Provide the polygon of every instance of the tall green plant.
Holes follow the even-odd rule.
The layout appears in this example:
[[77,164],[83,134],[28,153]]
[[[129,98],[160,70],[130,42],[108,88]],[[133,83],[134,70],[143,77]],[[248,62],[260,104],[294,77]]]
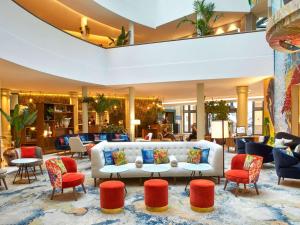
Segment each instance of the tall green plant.
[[32,112],[27,108],[21,108],[20,105],[17,104],[14,109],[12,115],[9,115],[6,113],[0,108],[0,111],[2,114],[10,124],[12,130],[14,135],[13,137],[15,142],[15,147],[20,147],[21,135],[21,131],[27,126],[29,126],[34,123],[37,117],[37,111]]
[[184,17],[184,19],[178,23],[177,28],[179,28],[182,24],[187,23],[192,24],[195,28],[194,35],[203,36],[210,35],[214,33],[213,27],[212,26],[216,21],[219,17],[220,16],[215,15],[215,4],[213,3],[206,3],[205,0],[195,0],[194,3],[194,13],[195,11],[197,17],[195,21],[188,18],[189,17]]
[[113,98],[109,98],[105,96],[103,95],[105,94],[98,94],[93,104],[94,106],[95,111],[100,114],[102,114],[106,111],[108,111],[112,110],[114,106],[118,106],[120,105],[120,101],[117,99]]
[[205,110],[207,114],[211,114],[213,120],[228,120],[229,118],[230,107],[227,105],[226,101],[220,100],[222,101],[214,101],[206,102],[205,105]]
[[126,32],[124,26],[122,26],[120,35],[115,39],[111,37],[107,37],[109,38],[111,42],[110,41],[109,46],[123,46],[128,44],[129,40],[129,32]]

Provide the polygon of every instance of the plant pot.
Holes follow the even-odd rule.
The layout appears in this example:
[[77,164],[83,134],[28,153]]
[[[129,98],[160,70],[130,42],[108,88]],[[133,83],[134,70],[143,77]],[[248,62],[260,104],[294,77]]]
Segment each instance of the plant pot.
[[71,120],[71,118],[64,118],[63,120],[63,124],[64,128],[68,128]]

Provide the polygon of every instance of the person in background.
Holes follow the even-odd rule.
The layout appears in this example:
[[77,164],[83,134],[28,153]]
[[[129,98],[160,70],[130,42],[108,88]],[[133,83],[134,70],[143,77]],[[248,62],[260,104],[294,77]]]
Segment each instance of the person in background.
[[197,127],[195,122],[192,126],[192,132],[186,140],[189,141],[191,141],[193,139],[197,139]]
[[163,138],[168,138],[172,140],[172,141],[176,141],[176,139],[174,135],[172,133],[168,132],[168,128],[166,126],[164,129],[163,127],[162,134]]

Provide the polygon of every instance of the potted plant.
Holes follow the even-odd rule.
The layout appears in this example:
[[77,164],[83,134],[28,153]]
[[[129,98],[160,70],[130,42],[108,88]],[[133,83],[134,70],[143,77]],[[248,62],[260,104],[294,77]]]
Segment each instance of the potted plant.
[[15,147],[18,148],[20,147],[21,135],[22,130],[27,126],[28,126],[32,125],[35,121],[37,117],[37,111],[32,111],[26,106],[22,106],[17,104],[14,109],[12,114],[10,115],[6,114],[0,107],[0,111],[5,118],[10,124],[13,134],[13,139]]
[[194,3],[194,13],[195,11],[197,17],[195,21],[188,18],[189,17],[184,17],[184,19],[178,23],[177,28],[179,28],[182,24],[187,23],[192,24],[195,28],[193,35],[201,36],[212,35],[214,32],[213,25],[217,20],[219,17],[219,15],[215,15],[215,4],[210,2],[211,3],[206,3],[206,1],[204,0],[195,0]]
[[107,37],[109,38],[111,42],[110,41],[109,46],[123,46],[128,44],[129,40],[129,32],[126,32],[124,26],[122,26],[120,35],[115,39],[111,37]]

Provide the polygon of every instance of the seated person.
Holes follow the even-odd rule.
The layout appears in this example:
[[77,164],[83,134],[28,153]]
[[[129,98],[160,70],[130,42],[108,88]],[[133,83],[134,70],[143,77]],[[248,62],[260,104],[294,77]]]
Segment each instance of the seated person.
[[176,141],[176,139],[174,135],[172,133],[168,132],[168,130],[166,126],[162,131],[162,137],[164,138],[168,138],[172,140],[172,141]]
[[197,139],[197,129],[196,124],[195,122],[192,126],[192,132],[186,140],[189,141],[191,141],[193,139]]

